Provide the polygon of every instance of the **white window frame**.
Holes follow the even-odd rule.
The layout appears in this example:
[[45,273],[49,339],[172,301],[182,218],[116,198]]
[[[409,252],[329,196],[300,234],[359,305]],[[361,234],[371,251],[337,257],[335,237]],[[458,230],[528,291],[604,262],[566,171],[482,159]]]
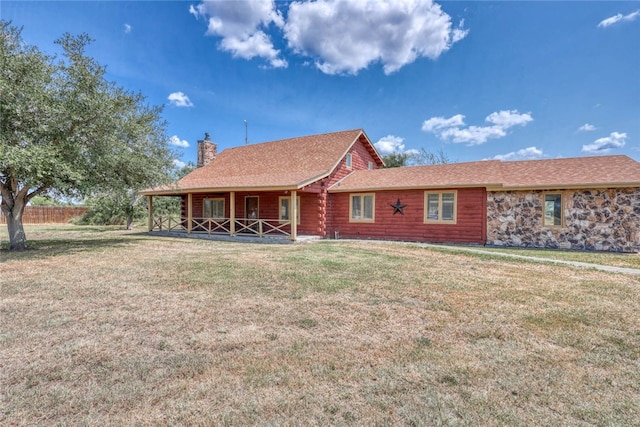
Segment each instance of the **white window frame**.
[[[424,196],[424,224],[457,224],[458,199],[456,190],[448,190],[446,191],[425,191]],[[453,213],[451,219],[442,219],[443,207],[443,199],[445,194],[453,194]],[[429,211],[429,195],[437,195],[438,199],[438,203],[437,210],[434,217],[434,213]]]
[[[282,222],[290,221],[289,217],[288,219],[290,209],[291,207],[289,206],[286,208],[287,218],[285,218],[283,207],[283,202],[286,201],[290,205],[291,200],[291,196],[280,196],[279,198],[278,211],[279,221]],[[301,211],[300,206],[300,196],[297,196],[296,199],[297,205],[296,220],[296,224],[300,226],[300,215]]]
[[345,157],[345,162],[346,166],[348,169],[352,169],[352,153],[347,153]]
[[[349,222],[364,222],[371,223],[375,222],[375,193],[359,193],[357,194],[350,194],[349,199]],[[365,201],[367,197],[371,197],[371,217],[365,217]],[[355,210],[354,208],[358,208],[359,206],[359,210]],[[356,204],[356,198],[358,201]]]

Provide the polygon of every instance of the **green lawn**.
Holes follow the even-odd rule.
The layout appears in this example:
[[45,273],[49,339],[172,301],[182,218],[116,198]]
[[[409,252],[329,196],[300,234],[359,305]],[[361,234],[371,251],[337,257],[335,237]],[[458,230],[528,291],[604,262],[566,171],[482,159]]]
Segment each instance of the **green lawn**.
[[[640,415],[640,315],[640,277],[541,263],[524,263],[501,257],[391,243],[331,241],[290,245],[246,244],[160,237],[103,227],[27,227],[32,250],[21,253],[0,252],[0,394],[0,425],[576,425],[636,425]],[[523,254],[637,268],[636,255],[517,251]]]
[[606,252],[584,251],[574,251],[541,249],[515,248],[504,248],[488,247],[483,249],[489,252],[513,254],[518,255],[541,258],[556,260],[573,261],[612,266],[630,268],[640,269],[640,254],[634,253],[620,253]]

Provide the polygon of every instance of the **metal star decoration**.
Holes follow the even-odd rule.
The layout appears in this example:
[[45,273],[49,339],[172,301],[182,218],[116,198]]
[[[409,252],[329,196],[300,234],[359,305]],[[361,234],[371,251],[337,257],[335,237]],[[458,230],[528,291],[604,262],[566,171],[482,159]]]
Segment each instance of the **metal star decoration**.
[[394,204],[390,204],[391,208],[392,206],[394,210],[393,215],[397,214],[395,213],[401,213],[399,214],[404,215],[403,209],[407,206],[406,205],[401,203],[400,199],[398,198],[396,203]]

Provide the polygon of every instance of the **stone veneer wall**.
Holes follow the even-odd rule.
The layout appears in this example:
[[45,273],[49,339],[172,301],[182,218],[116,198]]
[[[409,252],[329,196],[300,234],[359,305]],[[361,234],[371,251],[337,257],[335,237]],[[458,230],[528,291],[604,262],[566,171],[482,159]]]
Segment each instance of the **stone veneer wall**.
[[[575,190],[551,191],[511,191],[487,193],[487,244],[491,245],[609,251],[624,252],[640,252],[640,188],[620,188],[614,189]],[[562,193],[564,225],[555,227],[543,226],[543,198],[545,193]]]

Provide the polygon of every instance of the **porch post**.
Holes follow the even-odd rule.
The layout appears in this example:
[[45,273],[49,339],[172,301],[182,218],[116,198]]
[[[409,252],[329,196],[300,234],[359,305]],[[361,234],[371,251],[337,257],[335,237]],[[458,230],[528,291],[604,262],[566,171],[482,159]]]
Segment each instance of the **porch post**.
[[149,194],[148,199],[148,231],[151,232],[153,228],[153,196]]
[[231,190],[230,195],[230,199],[229,203],[230,209],[230,236],[234,236],[235,234],[235,192]]
[[192,212],[192,193],[188,193],[187,198],[187,233],[191,235],[192,227],[192,221],[193,217]]
[[290,203],[291,207],[291,216],[290,214],[291,222],[291,241],[295,241],[297,237],[297,218],[298,214],[297,197],[297,191],[292,189]]

